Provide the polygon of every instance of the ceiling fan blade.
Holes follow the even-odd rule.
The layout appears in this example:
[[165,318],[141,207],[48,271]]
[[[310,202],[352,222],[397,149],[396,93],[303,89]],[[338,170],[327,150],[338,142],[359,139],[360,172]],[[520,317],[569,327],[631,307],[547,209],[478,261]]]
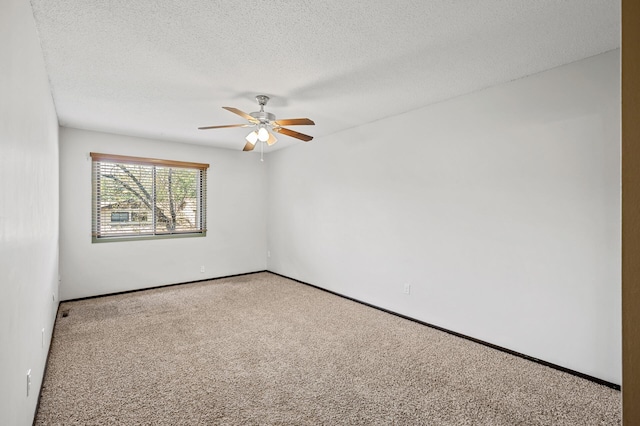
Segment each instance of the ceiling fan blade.
[[257,124],[260,122],[256,119],[250,115],[236,108],[230,107],[222,107],[222,108],[238,115],[246,119],[252,123]]
[[242,127],[247,127],[254,126],[251,124],[233,124],[231,125],[225,125],[211,126],[201,127],[197,128],[202,130],[205,129],[227,128]]
[[267,144],[270,146],[276,143],[277,141],[277,139],[273,134],[269,133],[269,139],[267,140]]
[[314,121],[311,120],[307,118],[296,118],[292,119],[281,119],[274,122],[276,125],[280,126],[301,125],[315,125]]
[[306,142],[310,141],[314,138],[313,137],[308,135],[297,132],[286,128],[281,127],[279,128],[274,128],[273,130],[279,133],[302,140]]
[[255,144],[253,144],[249,142],[247,142],[244,147],[243,150],[244,151],[251,151],[255,148]]

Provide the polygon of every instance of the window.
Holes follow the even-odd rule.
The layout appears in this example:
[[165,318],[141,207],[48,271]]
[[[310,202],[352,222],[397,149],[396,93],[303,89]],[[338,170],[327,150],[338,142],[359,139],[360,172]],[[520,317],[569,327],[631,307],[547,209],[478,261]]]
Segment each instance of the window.
[[192,163],[95,153],[91,153],[93,194],[92,201],[92,234],[94,242],[120,240],[127,238],[151,238],[171,236],[204,236],[206,232],[206,174],[209,164]]

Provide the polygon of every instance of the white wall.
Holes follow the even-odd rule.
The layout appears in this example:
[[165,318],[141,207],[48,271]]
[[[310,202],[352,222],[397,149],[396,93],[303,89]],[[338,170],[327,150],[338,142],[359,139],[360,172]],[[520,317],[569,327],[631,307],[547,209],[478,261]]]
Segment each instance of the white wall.
[[[29,425],[33,420],[57,307],[58,275],[58,124],[29,0],[3,0],[0,4],[0,425]],[[29,368],[32,372],[31,392],[27,398],[26,373]]]
[[[619,384],[621,367],[620,280],[620,141],[619,50],[333,135],[268,155],[269,174],[268,269],[372,304],[562,366]],[[411,284],[411,295],[402,294],[404,282]]]
[[[255,154],[185,144],[160,141],[66,128],[60,128],[60,203],[60,268],[61,278],[60,291],[62,300],[84,297],[262,270],[266,269],[266,169]],[[207,237],[132,241],[126,242],[92,243],[91,234],[91,162],[88,154],[94,152],[205,163],[209,163],[207,203]],[[205,273],[200,272],[200,266],[205,266]]]

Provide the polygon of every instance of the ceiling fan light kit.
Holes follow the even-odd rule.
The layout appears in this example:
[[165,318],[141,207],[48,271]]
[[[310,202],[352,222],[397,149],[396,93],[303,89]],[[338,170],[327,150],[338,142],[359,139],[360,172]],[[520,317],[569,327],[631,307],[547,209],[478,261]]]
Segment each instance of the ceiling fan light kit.
[[237,124],[199,127],[200,130],[221,128],[244,127],[255,127],[245,138],[247,142],[242,151],[252,151],[258,141],[265,143],[270,146],[276,143],[277,139],[271,132],[275,132],[307,142],[314,138],[308,135],[297,132],[282,126],[301,125],[316,125],[313,121],[307,118],[300,118],[276,120],[275,114],[263,110],[270,98],[265,95],[257,95],[256,99],[260,107],[260,111],[252,112],[248,114],[234,107],[222,107],[225,109],[248,120],[250,124]]

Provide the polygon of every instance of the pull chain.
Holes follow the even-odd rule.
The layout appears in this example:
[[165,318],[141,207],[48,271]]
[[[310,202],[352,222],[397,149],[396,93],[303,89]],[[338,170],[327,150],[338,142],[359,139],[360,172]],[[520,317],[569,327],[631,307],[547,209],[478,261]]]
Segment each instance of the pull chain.
[[264,162],[263,156],[264,146],[265,142],[261,142],[261,156],[260,161],[263,162]]

